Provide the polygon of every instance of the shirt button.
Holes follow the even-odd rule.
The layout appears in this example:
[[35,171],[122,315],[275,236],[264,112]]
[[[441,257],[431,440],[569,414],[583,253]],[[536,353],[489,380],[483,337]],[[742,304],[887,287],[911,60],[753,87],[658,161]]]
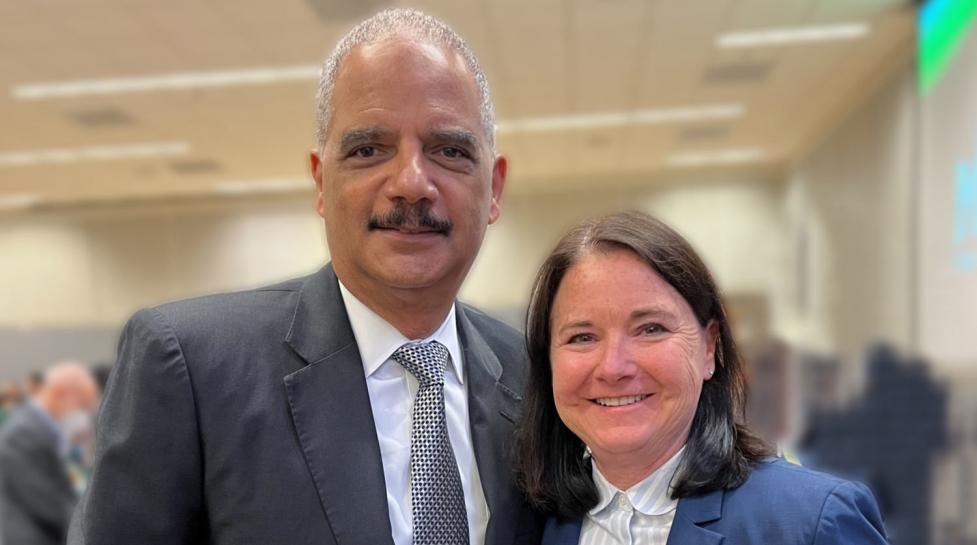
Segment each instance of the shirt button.
[[618,494],[618,505],[622,510],[630,511],[631,506],[626,496],[622,494]]

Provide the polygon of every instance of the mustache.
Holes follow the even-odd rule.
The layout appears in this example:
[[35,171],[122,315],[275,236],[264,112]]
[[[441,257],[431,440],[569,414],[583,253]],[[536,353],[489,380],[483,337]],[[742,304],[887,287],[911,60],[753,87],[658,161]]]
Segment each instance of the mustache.
[[430,204],[422,201],[415,204],[409,204],[405,202],[398,202],[392,210],[381,214],[373,213],[367,222],[369,230],[382,229],[409,229],[414,230],[425,228],[446,235],[450,234],[453,225],[451,221],[431,213]]

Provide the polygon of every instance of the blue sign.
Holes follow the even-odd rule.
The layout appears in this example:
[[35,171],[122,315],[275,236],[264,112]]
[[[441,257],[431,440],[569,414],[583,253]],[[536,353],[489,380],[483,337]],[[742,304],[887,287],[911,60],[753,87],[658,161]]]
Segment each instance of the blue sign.
[[957,269],[965,272],[977,270],[977,148],[973,157],[969,162],[965,159],[958,161],[956,165],[956,173],[954,203],[954,227],[953,231],[954,251],[954,264]]

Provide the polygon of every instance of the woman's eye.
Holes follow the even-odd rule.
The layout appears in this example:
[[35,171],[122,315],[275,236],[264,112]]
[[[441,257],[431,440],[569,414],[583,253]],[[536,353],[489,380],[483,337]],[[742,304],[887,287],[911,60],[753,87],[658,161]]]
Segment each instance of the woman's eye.
[[594,336],[590,334],[584,333],[576,334],[572,336],[568,339],[567,344],[576,344],[590,342],[594,340]]
[[665,332],[667,330],[659,324],[648,324],[642,327],[642,333],[649,335],[651,335]]

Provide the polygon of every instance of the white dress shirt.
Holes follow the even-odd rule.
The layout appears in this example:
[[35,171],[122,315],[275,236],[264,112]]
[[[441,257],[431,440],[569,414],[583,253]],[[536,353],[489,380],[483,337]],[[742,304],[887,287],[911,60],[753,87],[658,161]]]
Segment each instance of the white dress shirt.
[[606,480],[597,467],[597,462],[593,463],[592,475],[599,493],[599,501],[596,507],[590,510],[583,521],[579,545],[666,545],[678,502],[670,497],[671,489],[670,483],[674,476],[684,450],[684,446],[661,467],[626,491],[622,491]]
[[480,545],[484,543],[489,514],[473,450],[461,347],[459,342],[454,305],[437,332],[424,339],[408,339],[354,296],[340,283],[340,290],[363,365],[382,458],[388,508],[395,545],[412,545],[412,515],[409,477],[412,410],[418,387],[417,379],[390,356],[405,343],[437,341],[448,349],[451,363],[446,367],[444,391],[446,419],[449,438],[459,469],[465,500],[471,545]]

